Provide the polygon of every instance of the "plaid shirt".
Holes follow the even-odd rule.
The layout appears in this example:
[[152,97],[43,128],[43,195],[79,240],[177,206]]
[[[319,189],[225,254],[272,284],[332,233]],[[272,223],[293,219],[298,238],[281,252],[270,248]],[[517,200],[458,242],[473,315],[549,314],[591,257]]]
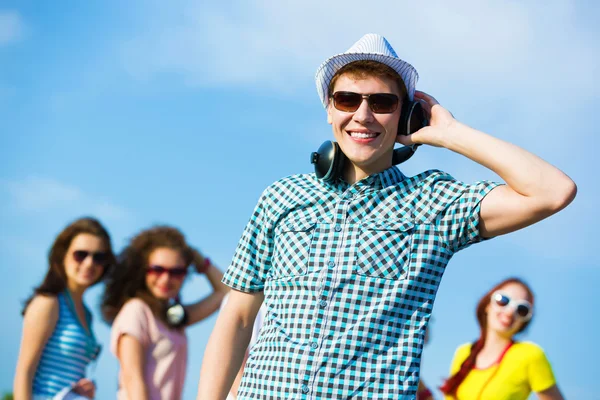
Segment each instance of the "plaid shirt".
[[408,179],[395,166],[350,185],[344,182],[326,183],[309,174],[291,176],[278,181],[265,190],[244,231],[223,282],[234,289],[245,292],[264,291],[267,314],[257,343],[251,350],[238,394],[240,399],[412,399],[416,396],[424,333],[445,266],[455,252],[481,240],[478,230],[480,200],[497,184],[483,182],[468,186],[439,171],[428,171]]

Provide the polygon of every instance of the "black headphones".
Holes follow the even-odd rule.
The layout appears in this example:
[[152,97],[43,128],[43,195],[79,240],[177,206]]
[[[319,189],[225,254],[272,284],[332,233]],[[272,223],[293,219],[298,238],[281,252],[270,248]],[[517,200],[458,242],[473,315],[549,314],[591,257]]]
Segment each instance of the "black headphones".
[[188,316],[184,306],[180,303],[179,299],[171,299],[167,305],[165,312],[167,322],[170,327],[175,328],[179,328],[185,325],[188,320]]
[[[337,142],[325,141],[316,152],[312,152],[310,162],[314,165],[316,177],[330,183],[339,177],[342,172],[346,157],[341,150]],[[405,98],[402,103],[398,132],[399,135],[410,135],[429,124],[429,119],[422,106],[419,101],[411,101]],[[393,150],[392,165],[398,165],[408,160],[415,152],[418,145],[405,146]]]

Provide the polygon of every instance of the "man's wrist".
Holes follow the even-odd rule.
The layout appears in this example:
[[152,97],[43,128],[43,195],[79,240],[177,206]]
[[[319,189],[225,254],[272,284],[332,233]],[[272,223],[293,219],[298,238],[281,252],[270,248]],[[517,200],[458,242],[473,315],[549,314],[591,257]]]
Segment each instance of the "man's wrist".
[[468,138],[471,136],[473,129],[466,125],[460,122],[455,120],[448,128],[445,133],[445,134],[441,139],[443,140],[442,147],[460,154],[464,154],[465,149],[465,145],[473,139]]

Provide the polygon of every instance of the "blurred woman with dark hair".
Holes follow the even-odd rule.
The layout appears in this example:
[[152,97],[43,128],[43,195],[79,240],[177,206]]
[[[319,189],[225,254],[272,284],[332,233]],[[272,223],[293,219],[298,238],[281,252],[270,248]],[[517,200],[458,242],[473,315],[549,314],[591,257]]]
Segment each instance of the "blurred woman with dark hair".
[[[133,238],[121,254],[117,268],[109,275],[103,299],[102,310],[105,321],[112,323],[111,336],[111,350],[119,360],[120,366],[119,387],[117,398],[121,400],[181,399],[187,363],[187,340],[185,328],[206,318],[216,311],[228,290],[221,282],[222,273],[206,258],[188,244],[183,234],[174,227],[158,226],[141,232]],[[185,278],[188,274],[190,265],[194,265],[196,272],[205,274],[214,291],[197,303],[186,306],[180,304],[180,292]]]
[[509,278],[499,283],[481,298],[475,311],[480,328],[480,336],[475,342],[460,346],[455,353],[451,368],[451,375],[440,389],[446,395],[446,399],[469,400],[506,400],[526,400],[533,390],[541,400],[564,400],[558,388],[550,365],[542,349],[532,342],[518,342],[513,339],[515,335],[524,331],[530,323],[534,312],[534,296],[530,287],[518,278]]
[[97,358],[100,348],[92,329],[92,314],[83,302],[84,292],[93,285],[99,282],[115,262],[109,234],[99,222],[92,218],[82,218],[71,223],[57,236],[50,250],[48,260],[49,266],[45,278],[26,302],[22,313],[24,317],[22,339],[14,381],[14,395],[17,400],[50,399],[69,391],[88,398],[93,398],[95,394],[95,384],[85,377],[87,366]]

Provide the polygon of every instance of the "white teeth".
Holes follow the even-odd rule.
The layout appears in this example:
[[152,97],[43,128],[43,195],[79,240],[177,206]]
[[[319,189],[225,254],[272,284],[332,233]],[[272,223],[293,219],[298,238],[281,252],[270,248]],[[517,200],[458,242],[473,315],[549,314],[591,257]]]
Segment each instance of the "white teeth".
[[349,132],[352,137],[357,138],[365,139],[368,138],[373,138],[377,136],[377,134],[375,133],[369,133],[355,132],[351,131],[353,132]]

